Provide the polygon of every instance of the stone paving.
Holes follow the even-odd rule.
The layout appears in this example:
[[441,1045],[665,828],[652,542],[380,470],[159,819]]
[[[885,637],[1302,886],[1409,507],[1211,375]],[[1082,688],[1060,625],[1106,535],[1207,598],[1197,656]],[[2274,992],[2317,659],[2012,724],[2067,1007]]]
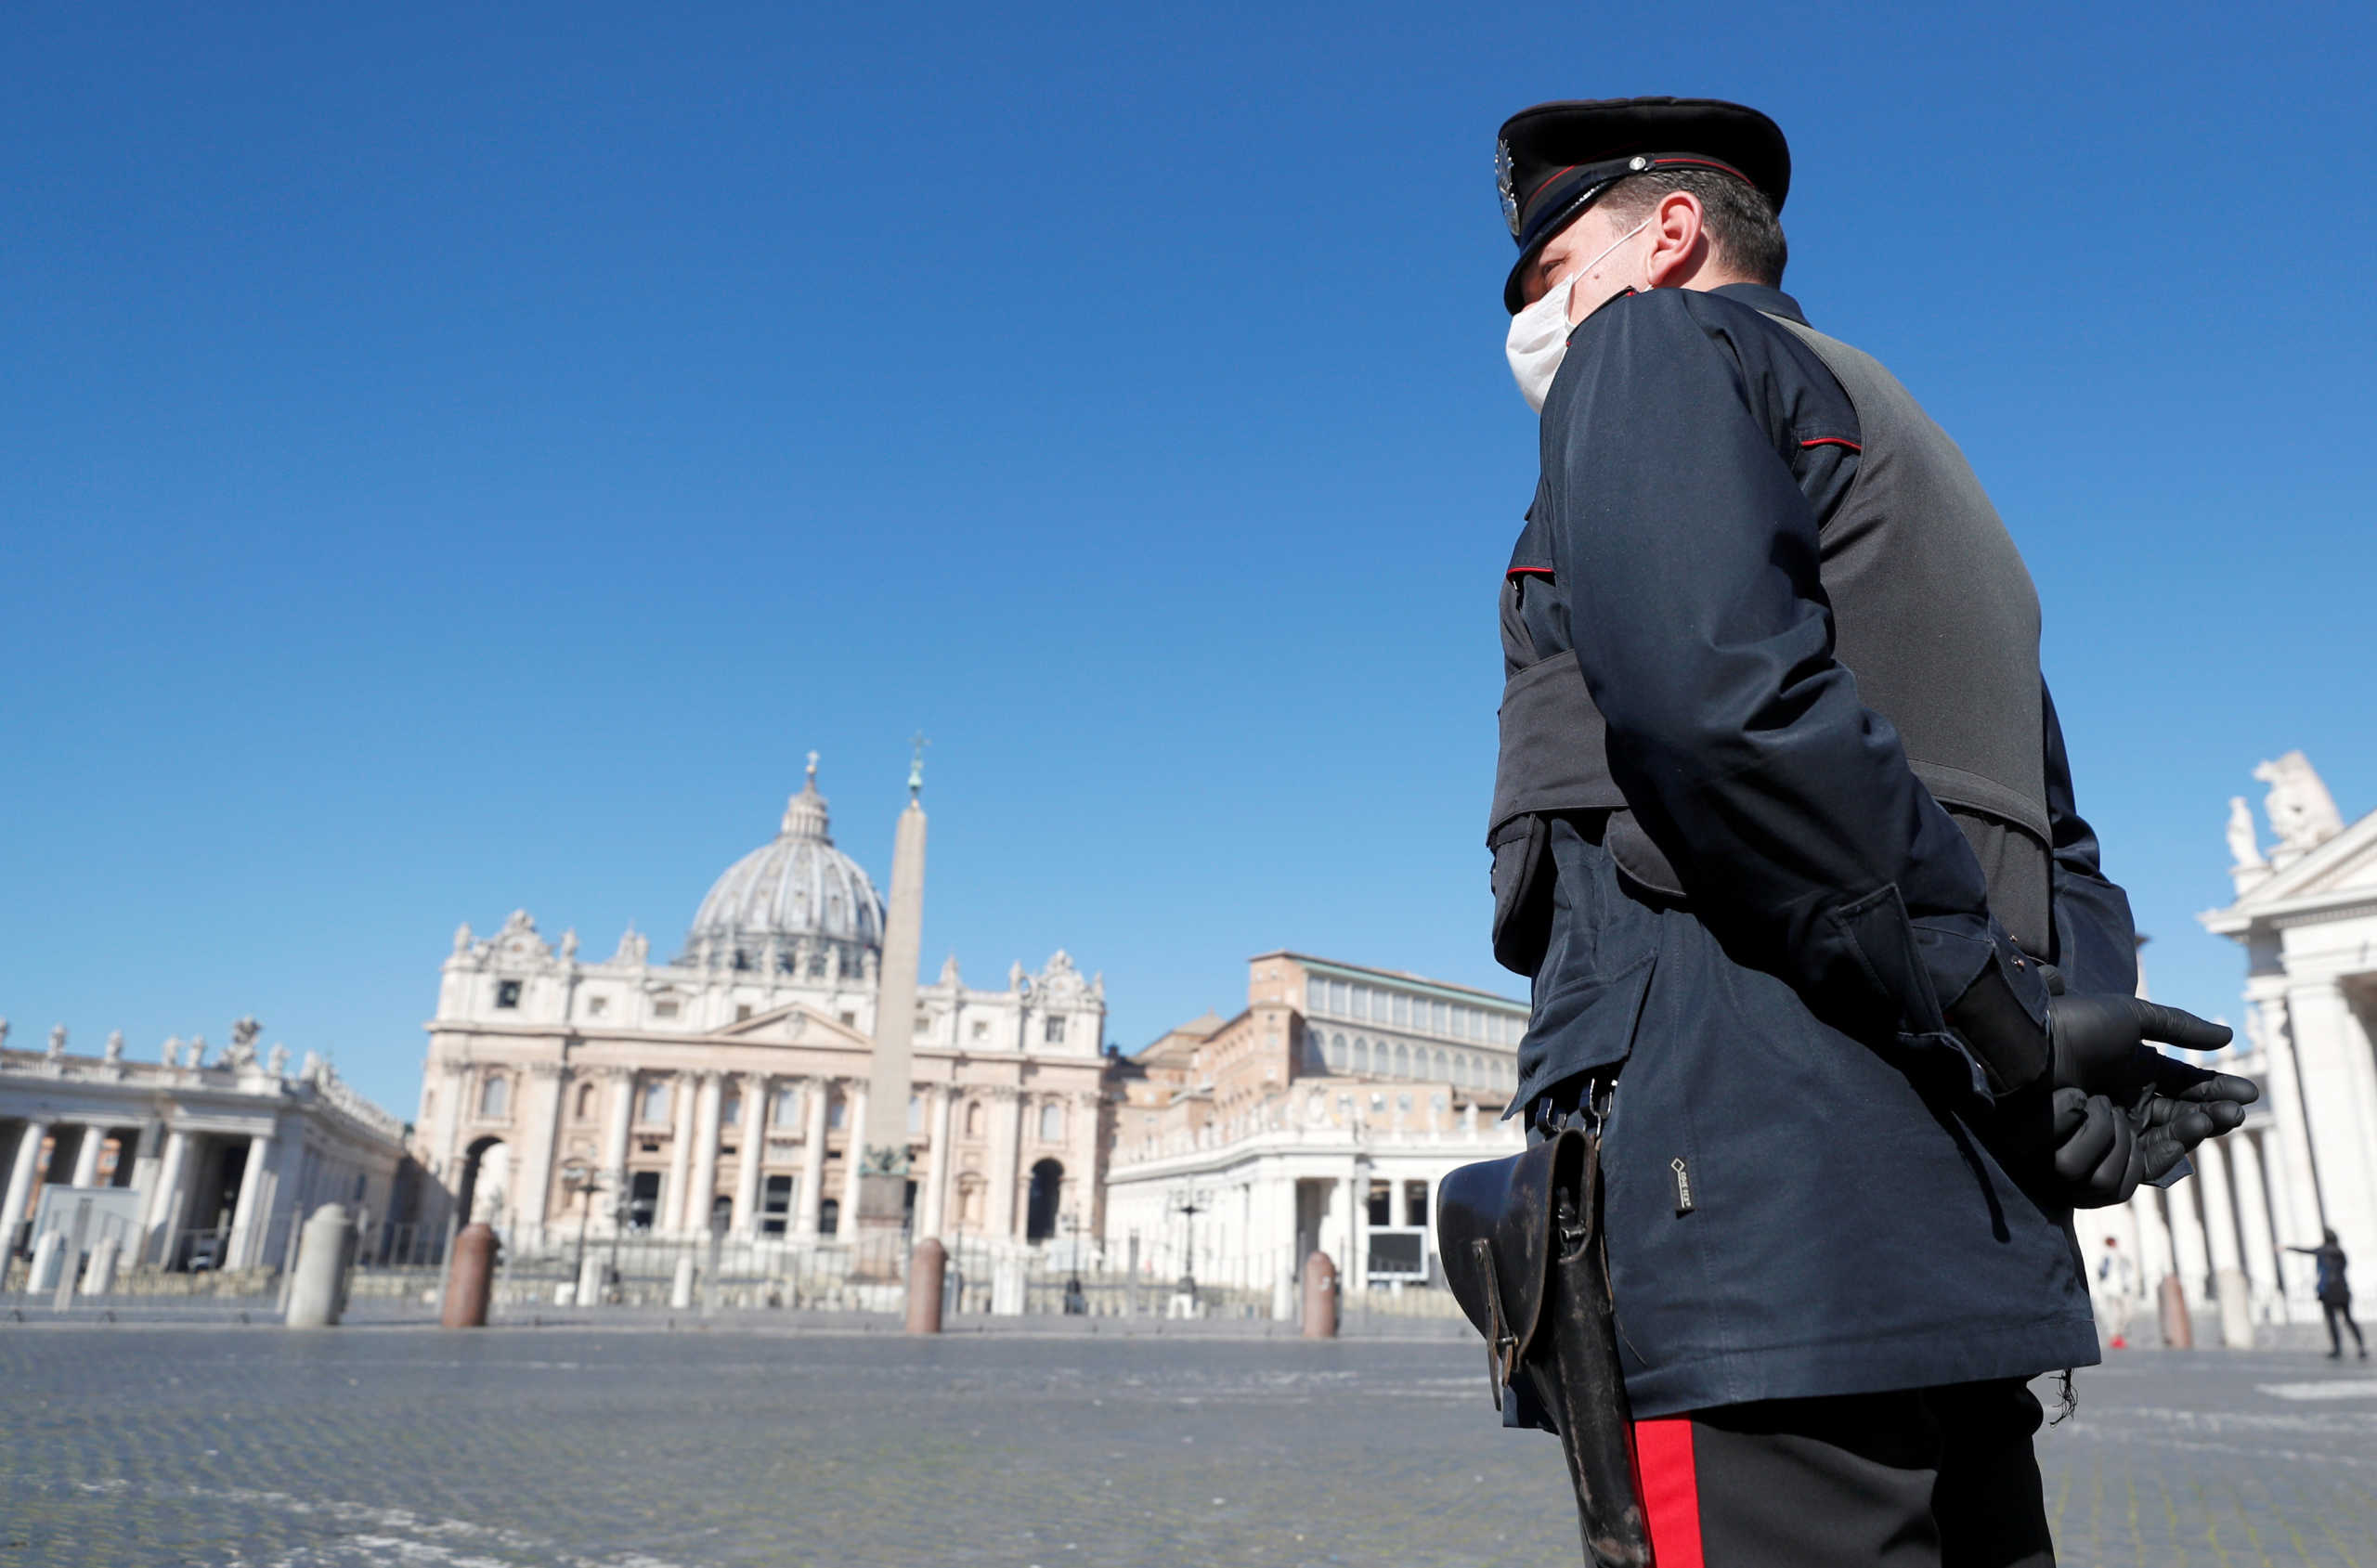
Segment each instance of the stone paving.
[[[999,1336],[914,1341],[886,1336],[522,1328],[470,1334],[359,1327],[303,1335],[262,1328],[0,1325],[0,1565],[131,1565],[674,1568],[735,1564],[928,1565],[1549,1564],[1578,1560],[1555,1442],[1496,1429],[1474,1347],[1450,1343]],[[2079,1412],[2042,1439],[2050,1500],[2069,1564],[2366,1564],[2377,1568],[2377,1376],[2311,1354],[2126,1353],[2081,1379]]]

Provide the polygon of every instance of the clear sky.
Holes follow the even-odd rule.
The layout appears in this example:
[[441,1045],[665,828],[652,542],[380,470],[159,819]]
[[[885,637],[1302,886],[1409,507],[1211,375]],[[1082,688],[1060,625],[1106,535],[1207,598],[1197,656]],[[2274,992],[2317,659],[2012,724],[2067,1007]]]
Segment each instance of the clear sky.
[[1484,830],[1500,674],[1492,601],[1534,474],[1534,428],[1503,368],[1493,130],[1529,101],[1657,92],[1738,97],[1771,111],[1794,143],[1790,287],[1818,324],[1880,355],[1966,447],[2033,564],[2082,802],[2136,901],[2158,995],[2233,1017],[2242,965],[2191,917],[2228,898],[2225,809],[2260,758],[2306,748],[2351,818],[2377,804],[2371,671],[2371,23],[2366,7],[796,6],[420,6],[395,8],[47,6],[14,10],[0,59],[0,485],[7,562],[0,579],[0,1005],[24,1045],[64,1020],[83,1050],[122,1027],[137,1056],[247,1012],[409,1114],[440,962],[458,921],[488,928],[517,905],[604,955],[631,919],[669,955],[712,877],[768,836],[813,746],[840,842],[884,880],[912,731],[931,734],[927,970],[953,951],[978,984],[1065,947],[1108,980],[1111,1038],[1135,1049],[1177,1019],[1242,1003],[1246,956],[1281,945],[1518,991],[1487,954]]

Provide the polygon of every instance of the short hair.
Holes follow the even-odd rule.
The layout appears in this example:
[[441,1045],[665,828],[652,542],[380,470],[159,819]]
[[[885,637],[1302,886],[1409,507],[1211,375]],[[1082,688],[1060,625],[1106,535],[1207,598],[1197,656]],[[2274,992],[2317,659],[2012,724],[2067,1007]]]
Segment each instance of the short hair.
[[1745,179],[1713,170],[1688,169],[1631,175],[1620,180],[1594,204],[1607,208],[1612,217],[1623,226],[1646,215],[1658,201],[1672,192],[1685,192],[1696,197],[1704,213],[1704,228],[1713,247],[1729,267],[1772,288],[1780,285],[1787,261],[1787,244],[1773,202]]

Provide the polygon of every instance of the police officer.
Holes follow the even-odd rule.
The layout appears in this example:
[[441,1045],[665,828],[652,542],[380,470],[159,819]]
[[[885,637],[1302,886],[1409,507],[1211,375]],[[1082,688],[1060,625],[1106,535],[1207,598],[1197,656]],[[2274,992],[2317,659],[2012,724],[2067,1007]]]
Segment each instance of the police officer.
[[2039,608],[2025,565],[1957,447],[1874,358],[1813,329],[1782,283],[1789,154],[1779,128],[1757,110],[1712,100],[1644,98],[1538,105],[1501,127],[1497,174],[1517,258],[1505,284],[1510,366],[1540,422],[1540,481],[1500,591],[1507,684],[1492,822],[1496,955],[1534,982],[1514,1104],[1539,1135],[1590,1116],[1600,1139],[1603,1229],[1641,1501],[1659,1564],[2051,1563],[2032,1440],[2042,1415],[2026,1380],[2099,1359],[2071,1212],[2179,1172],[2186,1148],[2241,1121],[2254,1085],[2163,1057],[2148,1042],[2210,1049],[2227,1030],[2137,999],[2132,917],[2073,802],[2057,717],[2039,669]]

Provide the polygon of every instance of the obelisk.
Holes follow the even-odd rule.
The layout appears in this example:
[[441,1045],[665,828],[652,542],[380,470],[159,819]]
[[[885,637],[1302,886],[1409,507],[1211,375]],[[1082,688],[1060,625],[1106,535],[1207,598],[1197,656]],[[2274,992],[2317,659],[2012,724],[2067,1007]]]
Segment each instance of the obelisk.
[[912,797],[897,822],[889,904],[878,971],[879,985],[858,1200],[857,1229],[861,1237],[898,1235],[904,1224],[909,1165],[907,1152],[915,1012],[920,958],[927,819],[920,804],[923,740],[919,736],[908,784]]

